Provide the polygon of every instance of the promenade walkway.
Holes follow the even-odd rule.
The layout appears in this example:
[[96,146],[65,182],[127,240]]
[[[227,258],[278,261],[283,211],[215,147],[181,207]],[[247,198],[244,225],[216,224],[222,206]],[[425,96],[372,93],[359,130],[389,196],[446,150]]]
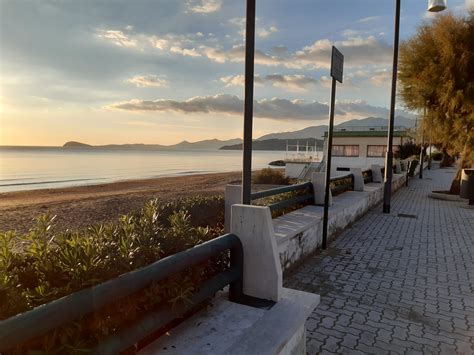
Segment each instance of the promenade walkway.
[[377,207],[344,232],[330,245],[328,250],[312,257],[285,279],[285,286],[321,294],[321,303],[307,320],[307,349],[309,354],[326,353],[355,354],[359,353],[442,354],[474,354],[474,209],[469,209],[466,202],[458,202],[430,199],[427,194],[433,190],[447,190],[456,170],[435,168],[430,171],[425,170],[423,181],[417,178],[410,179],[410,186],[397,192],[392,200],[392,212],[388,215],[381,212],[381,205]]

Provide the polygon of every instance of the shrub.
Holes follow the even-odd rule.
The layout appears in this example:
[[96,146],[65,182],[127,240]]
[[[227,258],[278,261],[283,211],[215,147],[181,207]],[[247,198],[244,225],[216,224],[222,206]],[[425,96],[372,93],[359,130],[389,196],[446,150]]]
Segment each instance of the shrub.
[[[18,235],[14,232],[0,232],[0,310],[0,319],[4,319],[80,290],[100,283],[124,273],[147,265],[167,256],[186,249],[222,234],[223,212],[217,213],[218,207],[224,202],[221,197],[197,197],[170,203],[162,203],[157,200],[150,200],[140,211],[122,216],[118,222],[96,225],[80,231],[55,231],[53,217],[45,215],[37,218],[35,226],[26,234]],[[228,258],[226,253],[189,269],[168,279],[152,285],[142,291],[113,303],[97,313],[88,315],[63,326],[14,350],[20,352],[30,349],[48,352],[59,352],[70,353],[90,348],[101,339],[133,321],[141,315],[160,305],[187,302],[202,282],[227,267]],[[211,217],[213,224],[204,226],[202,216],[196,218],[208,205],[217,212]],[[187,210],[195,212],[194,218]]]
[[394,154],[396,158],[401,159],[406,159],[412,156],[416,156],[420,154],[421,145],[417,145],[412,141],[407,141],[399,147],[399,150]]
[[289,183],[289,178],[284,176],[284,174],[279,170],[274,169],[270,168],[265,168],[258,172],[254,178],[254,183],[257,184],[265,184],[284,185],[288,185]]
[[437,161],[441,161],[443,156],[444,155],[440,152],[433,152],[431,155],[432,160]]

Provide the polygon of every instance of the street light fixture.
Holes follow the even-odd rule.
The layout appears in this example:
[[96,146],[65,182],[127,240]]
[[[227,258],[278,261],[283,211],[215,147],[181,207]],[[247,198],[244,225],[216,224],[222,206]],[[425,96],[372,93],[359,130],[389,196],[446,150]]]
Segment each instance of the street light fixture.
[[[388,132],[387,147],[385,166],[383,209],[383,213],[390,213],[390,206],[392,182],[393,170],[393,144],[394,126],[395,110],[396,90],[396,86],[398,66],[399,29],[400,19],[400,10],[401,0],[396,0],[395,24],[394,39],[394,45],[393,60],[392,73],[391,94],[390,111]],[[439,12],[446,9],[446,0],[428,0],[428,11],[433,12]]]

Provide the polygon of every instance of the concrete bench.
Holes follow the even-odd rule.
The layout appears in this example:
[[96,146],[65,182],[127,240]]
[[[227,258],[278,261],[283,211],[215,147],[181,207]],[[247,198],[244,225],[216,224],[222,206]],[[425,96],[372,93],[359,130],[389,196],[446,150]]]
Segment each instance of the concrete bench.
[[[273,226],[280,256],[280,260],[283,270],[287,270],[296,265],[301,260],[312,253],[320,247],[322,242],[323,214],[323,206],[310,205],[273,219]],[[383,197],[383,183],[369,183],[364,185],[364,191],[349,191],[332,198],[332,204],[329,209],[328,229],[328,237],[330,241],[333,238],[349,225],[353,223],[369,210],[382,201]],[[395,174],[393,178],[393,189],[394,191],[404,185],[404,174]]]
[[209,355],[214,354],[237,354],[241,355],[256,354],[306,354],[305,323],[307,318],[319,302],[319,296],[305,292],[283,288],[281,300],[269,309],[261,309],[235,303],[229,302],[225,296],[216,298],[208,309],[199,312],[184,323],[173,329],[167,334],[145,348],[139,354],[143,355],[162,354],[178,355],[185,354]]
[[242,205],[232,205],[230,231],[239,237],[243,251],[243,291],[244,295],[263,300],[273,301],[274,305],[266,309],[256,308],[227,301],[226,296],[213,299],[214,306],[195,315],[170,331],[168,336],[163,336],[142,350],[141,354],[264,354],[272,355],[281,354],[305,354],[305,323],[307,318],[319,303],[320,297],[315,294],[283,288],[282,271],[269,207]]

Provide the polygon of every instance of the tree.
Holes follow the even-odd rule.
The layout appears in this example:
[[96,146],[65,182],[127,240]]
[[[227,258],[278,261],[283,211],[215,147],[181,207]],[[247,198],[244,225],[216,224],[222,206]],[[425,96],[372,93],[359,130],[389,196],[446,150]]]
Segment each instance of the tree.
[[433,141],[441,146],[444,153],[456,154],[461,153],[461,159],[460,168],[451,186],[450,193],[458,193],[461,172],[462,168],[471,167],[474,161],[474,11],[464,17],[457,17],[449,13],[445,15],[438,16],[431,22],[422,24],[415,35],[401,44],[399,70],[400,94],[407,108],[421,112],[426,108],[428,119],[423,119],[422,127],[431,130]]

